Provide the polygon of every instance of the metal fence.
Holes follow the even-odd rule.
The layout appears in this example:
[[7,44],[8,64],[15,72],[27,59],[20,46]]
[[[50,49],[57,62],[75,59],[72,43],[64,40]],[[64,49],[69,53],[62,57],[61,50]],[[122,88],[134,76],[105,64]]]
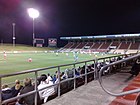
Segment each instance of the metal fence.
[[[61,83],[68,81],[74,80],[72,81],[74,81],[73,84],[73,89],[76,89],[76,79],[84,76],[85,82],[86,85],[88,81],[86,80],[88,80],[87,76],[89,75],[87,74],[93,74],[94,79],[97,79],[98,77],[98,75],[100,80],[100,84],[101,82],[101,74],[100,72],[100,76],[98,74],[98,72],[96,68],[96,63],[99,62],[105,62],[106,59],[110,59],[109,60],[113,58],[117,58],[119,56],[123,57],[126,55],[116,55],[118,56],[114,56],[102,58],[94,59],[86,61],[80,62],[69,64],[50,67],[37,69],[28,70],[20,72],[12,73],[10,74],[0,75],[0,105],[5,104],[14,100],[16,100],[23,97],[33,94],[35,94],[35,105],[37,105],[37,92],[38,92],[46,88],[49,88],[53,86],[57,86],[57,92],[58,90],[57,94],[58,98],[61,94],[61,89],[60,91],[61,86],[60,88]],[[2,90],[1,88],[2,84],[2,78],[10,77],[11,76],[15,76],[23,74],[27,74],[29,73],[33,73],[34,75],[35,86],[35,90],[22,95],[17,96],[6,100],[2,101],[2,94],[1,96]],[[57,69],[58,73],[58,81],[59,79],[58,83],[52,85],[39,90],[38,91],[37,85],[37,81],[38,73],[39,71],[43,71],[51,69],[55,69],[53,68]],[[75,69],[73,73],[74,73],[74,77],[73,78],[69,78],[63,81],[60,80],[60,71],[61,67],[69,66],[73,66],[73,68],[76,68],[76,64],[77,65],[80,64],[84,64],[85,66],[85,73],[77,77],[75,75]],[[88,63],[94,64],[94,71],[89,72],[88,73],[86,69],[88,65]],[[117,63],[113,63],[113,64],[106,65],[109,66],[110,66],[114,64],[118,64]],[[134,56],[134,58],[139,57],[140,55],[136,55],[138,56]],[[122,63],[124,61],[123,59]],[[104,68],[103,66],[103,68],[102,71]],[[133,58],[132,56],[131,58]],[[120,61],[119,62],[120,64]]]
[[140,92],[140,89],[130,90],[125,92],[117,93],[113,93],[111,92],[107,89],[105,87],[102,82],[102,72],[108,67],[110,67],[114,65],[119,64],[123,62],[125,62],[138,58],[140,58],[140,54],[139,54],[132,56],[125,59],[120,60],[109,64],[107,65],[102,68],[101,69],[99,73],[99,81],[100,85],[104,91],[113,96],[121,96],[129,94],[136,93]]

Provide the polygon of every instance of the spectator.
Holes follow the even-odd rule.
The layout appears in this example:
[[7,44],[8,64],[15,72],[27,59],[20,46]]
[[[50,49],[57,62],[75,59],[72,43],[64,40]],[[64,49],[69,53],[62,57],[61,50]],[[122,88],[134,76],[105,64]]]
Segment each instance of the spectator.
[[[122,63],[120,63],[116,65],[116,68],[119,69],[121,68]],[[119,56],[117,59],[117,61],[122,60],[122,57]]]
[[46,82],[46,78],[44,77],[43,77],[39,85],[38,86],[38,90],[41,89],[42,89],[44,90],[39,91],[39,93],[41,100],[43,99],[45,104],[45,102],[47,102],[48,97],[53,94],[55,93],[54,87],[50,87],[50,88],[43,89],[44,88],[48,86],[53,85],[53,82],[51,81],[48,82],[50,83]]
[[64,73],[67,80],[68,76],[67,73],[68,69],[65,69]]
[[49,73],[48,73],[46,81],[48,84],[50,80],[51,82],[52,80],[52,78]]
[[47,80],[47,75],[45,74],[41,74],[41,76],[37,78],[38,84],[39,85],[42,80],[42,78],[46,78]]
[[11,88],[9,88],[7,84],[3,84],[5,85],[2,85],[2,95],[1,93],[2,97],[2,100],[6,100],[7,99],[12,98],[12,92]]
[[68,78],[73,78],[74,76],[73,70],[70,70],[66,71]]
[[81,75],[80,74],[77,70],[78,69],[74,69],[75,71],[75,75],[76,77]]
[[45,74],[43,74],[40,76],[44,78],[44,76],[47,80],[47,75]]
[[23,87],[20,83],[20,81],[19,80],[15,80],[15,86],[14,86],[11,88],[12,92],[12,97],[13,97],[17,96],[19,92]]
[[136,59],[136,60],[131,69],[131,72],[129,72],[133,75],[137,76],[139,74],[140,70],[140,59]]
[[58,71],[55,71],[55,74],[57,78],[58,76]]
[[[32,95],[29,95],[25,97],[23,97],[19,99],[17,104],[15,105],[23,105],[21,104],[28,105],[34,105],[35,98],[35,94],[30,94]],[[25,80],[24,78],[24,85],[25,85],[22,89],[19,94],[20,95],[33,91],[34,91],[34,86],[33,86],[30,78],[26,78]],[[37,105],[40,105],[40,98],[38,95],[38,98],[37,103],[38,101]]]
[[3,84],[5,85],[2,85],[1,89],[2,87],[2,91],[4,91],[10,89],[7,84]]
[[53,83],[55,83],[56,79],[57,79],[55,73],[53,77],[52,80],[53,78]]
[[63,80],[67,78],[66,76],[67,74],[66,75],[63,71],[60,76],[61,80]]

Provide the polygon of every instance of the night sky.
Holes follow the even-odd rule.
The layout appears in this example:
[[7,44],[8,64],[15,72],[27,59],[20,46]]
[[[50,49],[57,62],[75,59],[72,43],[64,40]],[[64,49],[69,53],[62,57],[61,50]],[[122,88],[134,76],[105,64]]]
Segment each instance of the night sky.
[[58,38],[61,36],[76,36],[95,35],[114,34],[118,34],[125,33],[123,34],[132,33],[140,33],[140,1],[132,0],[0,0],[0,40],[4,42],[5,43],[12,43],[12,23],[16,23],[16,43],[23,44],[32,44],[32,19],[28,16],[27,12],[27,8],[33,7],[39,10],[40,14],[39,18],[35,19],[35,36],[38,38],[45,38],[47,44],[47,38],[51,37],[54,38]]

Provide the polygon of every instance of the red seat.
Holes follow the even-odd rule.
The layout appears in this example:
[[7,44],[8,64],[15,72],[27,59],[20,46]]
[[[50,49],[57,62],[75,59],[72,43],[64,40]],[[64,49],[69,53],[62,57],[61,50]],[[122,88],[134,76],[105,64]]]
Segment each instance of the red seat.
[[129,94],[124,96],[120,96],[115,99],[122,99],[128,100],[132,101],[130,100],[135,101],[139,95],[135,93],[133,94]]
[[122,99],[117,99],[117,98],[113,100],[109,105],[135,105],[135,102],[133,101]]
[[[140,94],[138,93],[132,93],[134,94],[130,94],[123,96],[116,97],[109,105],[139,105],[140,102],[139,101]],[[136,89],[140,88],[140,74],[136,77],[135,77],[129,85],[123,89],[123,91],[127,91]]]
[[[122,90],[125,91],[127,91],[136,89],[138,88],[132,85],[130,85],[126,87]],[[137,94],[137,93],[136,92],[136,94]]]

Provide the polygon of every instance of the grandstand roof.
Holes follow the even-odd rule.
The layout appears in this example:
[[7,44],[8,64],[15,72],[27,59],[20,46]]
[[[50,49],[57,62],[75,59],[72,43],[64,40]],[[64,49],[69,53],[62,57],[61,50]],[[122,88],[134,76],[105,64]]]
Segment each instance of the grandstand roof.
[[140,33],[136,34],[124,34],[110,35],[105,35],[91,36],[83,36],[69,37],[61,37],[59,38],[65,40],[69,40],[82,39],[102,39],[109,38],[107,39],[118,38],[130,38],[134,37],[132,38],[136,37],[140,37]]

